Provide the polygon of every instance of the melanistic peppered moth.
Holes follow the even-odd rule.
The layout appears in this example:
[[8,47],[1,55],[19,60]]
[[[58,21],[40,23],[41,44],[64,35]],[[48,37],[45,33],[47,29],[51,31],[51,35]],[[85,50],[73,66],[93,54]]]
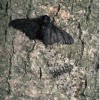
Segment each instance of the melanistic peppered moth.
[[44,45],[48,46],[46,45],[51,45],[55,43],[66,44],[73,44],[74,42],[74,41],[71,35],[70,35],[66,32],[60,28],[54,25],[54,24],[51,20],[49,16],[45,15],[31,19],[17,19],[10,21],[9,25],[16,29],[17,29],[25,33],[27,37],[28,35],[29,39],[33,40],[37,39],[42,41],[44,44]]

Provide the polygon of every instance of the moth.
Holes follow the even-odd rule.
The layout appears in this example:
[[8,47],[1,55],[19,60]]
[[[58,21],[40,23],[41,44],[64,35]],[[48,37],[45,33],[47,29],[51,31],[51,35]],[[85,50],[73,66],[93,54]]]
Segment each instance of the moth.
[[66,32],[59,27],[55,25],[48,15],[44,15],[34,18],[28,19],[30,18],[22,19],[17,19],[10,21],[9,26],[13,26],[12,27],[21,31],[25,33],[25,35],[29,37],[29,39],[34,40],[38,39],[39,40],[43,42],[43,44],[47,46],[47,45],[51,45],[55,43],[64,44],[73,44],[74,42],[74,40],[71,35]]
[[59,76],[64,74],[65,73],[69,73],[69,75],[72,69],[73,69],[73,65],[70,65],[66,64],[62,67],[58,67],[54,68],[51,70],[50,69],[50,73],[53,77],[54,78],[58,77]]

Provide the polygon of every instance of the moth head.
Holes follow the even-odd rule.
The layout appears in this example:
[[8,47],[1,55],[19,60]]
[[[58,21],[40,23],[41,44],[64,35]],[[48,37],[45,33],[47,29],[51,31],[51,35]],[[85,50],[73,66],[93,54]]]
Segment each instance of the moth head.
[[41,16],[42,21],[44,25],[46,25],[50,24],[50,17],[46,15],[42,15],[44,16]]

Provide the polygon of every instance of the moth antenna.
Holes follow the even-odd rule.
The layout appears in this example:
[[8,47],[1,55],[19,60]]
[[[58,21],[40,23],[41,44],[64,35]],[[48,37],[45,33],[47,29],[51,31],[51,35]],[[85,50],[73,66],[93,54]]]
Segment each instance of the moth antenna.
[[60,10],[60,5],[59,3],[57,11],[55,15],[56,16],[57,16]]

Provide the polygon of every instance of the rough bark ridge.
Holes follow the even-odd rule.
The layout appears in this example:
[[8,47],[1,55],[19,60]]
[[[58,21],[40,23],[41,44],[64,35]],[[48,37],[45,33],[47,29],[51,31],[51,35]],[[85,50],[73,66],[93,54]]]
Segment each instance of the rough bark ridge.
[[[99,67],[98,58],[99,60],[98,53],[98,30],[99,32],[98,25],[98,0],[42,0],[0,0],[0,100],[99,100],[98,93],[98,71]],[[45,14],[50,15],[50,16],[56,24],[60,26],[72,35],[75,41],[74,45],[57,45],[55,44],[51,47],[46,48],[40,41],[36,41],[29,40],[29,38],[25,36],[25,34],[8,26],[10,20],[20,18],[31,18]]]

